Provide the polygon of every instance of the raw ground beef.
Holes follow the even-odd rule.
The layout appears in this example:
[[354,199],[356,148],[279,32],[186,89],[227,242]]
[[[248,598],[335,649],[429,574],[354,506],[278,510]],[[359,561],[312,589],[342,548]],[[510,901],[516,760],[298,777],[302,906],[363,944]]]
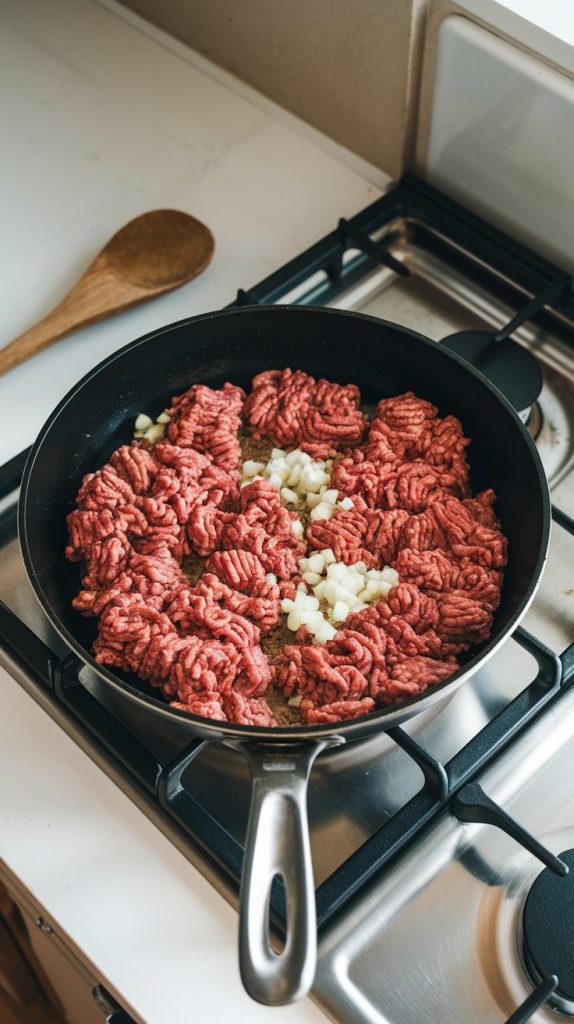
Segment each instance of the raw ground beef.
[[265,436],[284,449],[300,448],[318,459],[324,459],[344,448],[359,442],[368,424],[359,407],[360,399],[359,389],[354,385],[341,385],[321,379],[317,381],[302,371],[284,370],[265,371],[254,377],[251,391],[244,405],[244,416],[256,437]]
[[[230,383],[218,391],[199,384],[172,400],[166,439],[151,446],[145,440],[120,447],[104,467],[85,476],[69,521],[68,559],[84,563],[84,577],[73,607],[100,620],[94,651],[97,662],[134,673],[160,689],[172,706],[215,720],[264,726],[277,724],[264,695],[271,682],[288,698],[299,695],[302,720],[308,724],[338,722],[408,699],[450,676],[458,666],[457,656],[488,637],[499,600],[507,545],[493,510],[494,491],[470,496],[465,449],[469,443],[455,417],[438,418],[436,407],[410,393],[380,402],[369,424],[361,411],[359,390],[285,370],[258,374],[249,397]],[[308,548],[332,548],[338,561],[396,568],[400,581],[387,598],[349,617],[328,644],[312,643],[304,627],[272,657],[262,652],[262,637],[280,631],[281,597],[293,596],[299,577],[299,561]],[[299,447],[318,459],[336,456],[330,485],[352,499],[354,507],[309,525],[306,543],[293,535],[296,513],[285,508],[275,487],[261,479],[239,488],[241,449],[238,437],[242,413],[251,434],[287,448]],[[190,555],[206,560],[195,584],[183,568]]]

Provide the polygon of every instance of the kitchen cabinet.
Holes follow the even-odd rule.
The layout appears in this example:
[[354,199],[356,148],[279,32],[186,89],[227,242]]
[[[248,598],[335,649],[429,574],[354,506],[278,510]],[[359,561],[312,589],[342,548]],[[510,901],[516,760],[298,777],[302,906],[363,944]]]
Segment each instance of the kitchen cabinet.
[[6,1024],[32,1021],[36,1024],[60,1024],[64,1019],[63,1007],[34,950],[22,913],[4,886],[0,882],[0,1019]]
[[28,895],[20,892],[12,885],[8,886],[0,881],[0,1024],[102,1024],[107,1020],[113,1020],[114,1024],[129,1024],[130,1018],[121,1012],[113,1013],[114,1001],[107,1003],[105,990],[99,989],[102,995],[98,1003],[94,997],[97,980],[58,933],[42,916],[30,901]]

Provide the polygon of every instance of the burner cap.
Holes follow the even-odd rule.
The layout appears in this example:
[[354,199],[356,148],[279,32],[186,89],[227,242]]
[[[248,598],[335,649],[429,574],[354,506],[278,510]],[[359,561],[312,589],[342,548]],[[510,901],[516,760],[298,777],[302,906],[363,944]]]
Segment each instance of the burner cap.
[[551,1001],[569,1014],[574,1014],[574,848],[558,855],[570,868],[568,875],[561,877],[547,868],[537,876],[530,889],[525,904],[523,918],[524,952],[526,964],[536,983],[554,974],[560,981]]
[[542,389],[542,374],[540,366],[534,355],[526,349],[508,338],[501,342],[494,342],[492,334],[484,331],[464,331],[446,337],[440,344],[463,357],[500,390],[517,412],[522,413],[528,410],[538,397]]

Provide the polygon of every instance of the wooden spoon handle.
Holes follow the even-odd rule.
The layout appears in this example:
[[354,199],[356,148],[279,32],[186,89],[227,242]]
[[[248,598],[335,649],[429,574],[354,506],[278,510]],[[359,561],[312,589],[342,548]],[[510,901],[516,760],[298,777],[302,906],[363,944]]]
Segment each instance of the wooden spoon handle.
[[67,319],[58,315],[57,309],[52,311],[45,317],[28,330],[0,350],[0,375],[4,374],[51,345],[65,335],[73,330],[76,325],[75,317]]
[[7,372],[72,331],[187,283],[200,274],[210,263],[214,249],[214,240],[208,228],[191,216],[180,211],[156,210],[136,218],[114,235],[66,297],[37,324],[0,350],[0,375]]
[[154,297],[154,293],[128,282],[119,283],[99,256],[66,297],[39,322],[0,350],[0,376],[4,374],[51,345],[66,335],[79,328],[95,322],[147,299]]

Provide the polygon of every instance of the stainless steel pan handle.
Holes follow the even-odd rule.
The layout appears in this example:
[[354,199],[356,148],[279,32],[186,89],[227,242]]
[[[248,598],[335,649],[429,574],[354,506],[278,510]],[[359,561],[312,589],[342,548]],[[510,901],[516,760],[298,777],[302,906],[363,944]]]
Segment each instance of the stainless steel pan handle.
[[[282,1005],[293,1001],[307,993],[313,983],[316,966],[316,925],[315,896],[307,814],[307,785],[312,763],[327,743],[317,741],[281,747],[249,743],[239,745],[250,766],[252,778],[252,794],[242,875],[239,939],[240,972],[244,986],[252,998],[267,1005]],[[269,917],[271,884],[278,874],[283,880],[286,898],[287,918],[286,940],[282,952],[276,953],[271,944]]]

